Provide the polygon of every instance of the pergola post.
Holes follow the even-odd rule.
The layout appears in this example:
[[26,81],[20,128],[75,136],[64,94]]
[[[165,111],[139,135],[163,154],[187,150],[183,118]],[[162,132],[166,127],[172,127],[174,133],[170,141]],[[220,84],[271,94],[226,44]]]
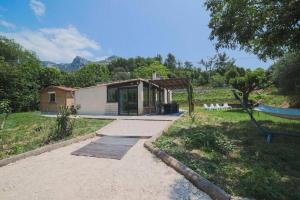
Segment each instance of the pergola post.
[[190,117],[193,111],[194,111],[193,96],[193,88],[191,83],[190,80],[187,88],[188,97],[189,111],[189,112]]
[[178,89],[186,89],[188,94],[189,116],[190,115],[191,115],[194,110],[193,95],[193,87],[190,79],[188,78],[173,78],[169,79],[163,79],[151,80],[149,81],[159,86],[160,87],[165,88],[169,90]]

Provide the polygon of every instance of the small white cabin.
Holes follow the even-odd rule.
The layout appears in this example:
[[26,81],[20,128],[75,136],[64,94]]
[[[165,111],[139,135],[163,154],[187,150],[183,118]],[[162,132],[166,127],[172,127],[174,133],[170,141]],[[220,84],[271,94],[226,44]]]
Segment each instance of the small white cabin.
[[89,115],[140,115],[159,112],[159,106],[165,104],[172,102],[172,91],[162,87],[160,87],[150,81],[143,79],[133,79],[131,80],[121,81],[103,84],[96,85],[91,87],[81,88],[75,91],[75,105],[79,104],[81,108],[79,109],[78,114]]

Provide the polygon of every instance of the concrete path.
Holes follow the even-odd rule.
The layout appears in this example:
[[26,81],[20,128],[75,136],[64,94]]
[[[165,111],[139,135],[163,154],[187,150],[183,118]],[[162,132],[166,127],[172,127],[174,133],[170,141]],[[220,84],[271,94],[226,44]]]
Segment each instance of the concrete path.
[[97,134],[103,135],[114,136],[133,136],[150,137],[159,133],[173,121],[164,121],[134,120],[116,120],[104,127],[98,131],[97,130]]
[[[50,152],[44,153],[38,156],[30,157],[0,168],[0,199],[11,200],[36,200],[40,199],[47,200],[58,200],[62,199],[83,200],[107,200],[134,200],[185,199],[210,199],[206,194],[196,188],[181,175],[166,165],[154,156],[143,147],[145,140],[141,140],[134,146],[129,151],[121,160],[105,159],[71,155],[72,152],[93,141],[99,139],[96,137],[86,141],[70,145]],[[170,122],[158,122],[157,125],[152,123],[148,124],[138,120],[127,121],[127,127],[137,127],[137,131],[145,130],[151,135],[151,130],[155,133],[158,129],[162,130]],[[106,128],[104,132],[114,132],[123,133],[124,129],[124,120]],[[134,134],[139,135],[135,131]]]

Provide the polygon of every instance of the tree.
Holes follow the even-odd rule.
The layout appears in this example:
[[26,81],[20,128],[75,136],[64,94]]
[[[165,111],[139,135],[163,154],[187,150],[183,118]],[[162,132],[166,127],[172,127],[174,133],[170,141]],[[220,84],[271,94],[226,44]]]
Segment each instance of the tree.
[[169,53],[167,56],[167,57],[164,64],[169,70],[173,70],[176,69],[176,64],[177,64],[175,56],[173,54]]
[[143,66],[136,69],[135,69],[133,73],[135,77],[144,78],[150,78],[155,71],[158,77],[167,77],[169,72],[169,70],[163,65],[156,61],[153,62],[153,63],[147,66]]
[[211,83],[213,87],[219,87],[223,86],[224,82],[225,84],[225,80],[224,76],[223,76],[218,73],[217,73],[210,78],[212,78]]
[[234,49],[238,47],[257,54],[262,59],[281,57],[285,52],[298,52],[300,48],[300,33],[299,22],[300,16],[299,12],[300,8],[300,4],[298,0],[291,0],[287,1],[277,0],[272,1],[250,0],[206,0],[205,6],[210,12],[210,19],[209,26],[211,29],[210,39],[216,41],[216,48],[229,48]]
[[60,85],[62,81],[62,75],[58,68],[51,67],[43,67],[45,68],[41,68],[39,79],[40,79],[40,84],[42,88],[52,85]]
[[300,55],[294,54],[288,54],[279,60],[274,64],[270,67],[273,69],[273,80],[278,87],[286,94],[300,94],[300,64]]
[[280,90],[280,92],[286,95],[289,95],[290,106],[293,107],[300,107],[300,55],[298,54],[287,54],[282,58],[272,65],[268,70],[269,77],[273,78],[272,79],[272,81]]
[[184,64],[185,69],[191,69],[193,66],[192,62],[188,61],[185,61]]
[[238,76],[242,76],[244,75],[240,75],[236,67],[232,67],[232,68],[228,70],[225,74],[225,79],[226,83],[229,83],[230,79],[232,79]]
[[112,75],[112,80],[115,80],[113,81],[118,80],[127,80],[131,78],[131,76],[130,72],[117,72]]
[[106,65],[96,64],[97,63],[93,63],[86,65],[75,72],[76,85],[74,86],[81,87],[86,87],[94,85],[97,83],[106,82],[110,80],[110,74],[108,69]]
[[235,60],[230,58],[225,52],[223,53],[218,53],[213,61],[213,66],[214,70],[219,73],[219,74],[223,76],[230,68],[234,67]]
[[264,85],[266,82],[264,70],[261,68],[257,68],[256,70],[252,71],[247,71],[245,75],[246,76],[239,76],[234,78],[230,80],[230,85],[231,83],[232,87],[240,91],[243,95],[243,103],[246,107],[248,104],[249,100],[249,96],[252,91],[263,88],[266,85]]
[[160,54],[156,54],[158,55],[153,59],[157,60],[160,64],[163,64],[163,59],[161,55]]
[[36,109],[38,108],[39,96],[40,82],[39,77],[41,69],[40,63],[35,54],[24,49],[18,44],[13,41],[0,36],[0,84],[0,99],[6,99],[10,101],[13,111],[24,111]]

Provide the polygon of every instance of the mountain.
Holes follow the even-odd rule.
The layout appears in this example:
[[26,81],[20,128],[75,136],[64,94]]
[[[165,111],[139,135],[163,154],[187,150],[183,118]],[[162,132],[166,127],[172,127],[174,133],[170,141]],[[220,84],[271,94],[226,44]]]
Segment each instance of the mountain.
[[56,66],[57,64],[53,62],[49,61],[41,61],[43,66],[47,67]]
[[75,71],[79,69],[85,65],[91,63],[108,64],[114,60],[118,59],[120,57],[115,56],[111,56],[103,60],[99,61],[95,61],[93,62],[86,59],[82,57],[78,56],[76,56],[71,63],[56,63],[49,61],[42,61],[42,65],[46,67],[50,67],[51,66],[59,68],[62,71]]

